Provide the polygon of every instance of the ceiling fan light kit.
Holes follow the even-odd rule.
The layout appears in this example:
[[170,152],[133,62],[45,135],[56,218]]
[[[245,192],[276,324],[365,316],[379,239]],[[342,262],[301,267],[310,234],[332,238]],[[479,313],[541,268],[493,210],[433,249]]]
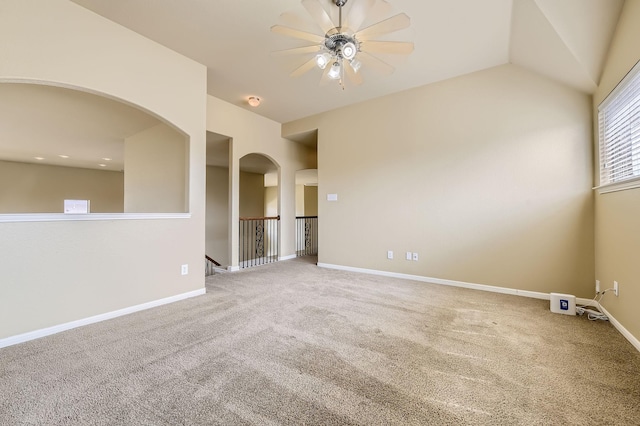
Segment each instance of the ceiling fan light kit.
[[[291,73],[291,77],[297,77],[317,67],[323,71],[321,82],[328,80],[338,80],[341,87],[345,88],[345,74],[351,83],[358,85],[364,81],[360,72],[363,66],[388,75],[392,73],[395,68],[374,54],[407,55],[413,51],[413,43],[409,42],[374,40],[372,38],[392,33],[410,27],[410,18],[403,12],[361,29],[362,25],[375,8],[388,10],[389,4],[384,0],[330,0],[339,9],[337,26],[322,5],[323,0],[302,0],[301,3],[324,32],[324,36],[303,29],[280,25],[275,25],[271,28],[272,32],[301,40],[313,42],[315,44],[274,52],[275,56],[302,54],[306,55],[313,54],[312,58],[308,59]],[[343,23],[343,8],[349,1],[353,2]]]

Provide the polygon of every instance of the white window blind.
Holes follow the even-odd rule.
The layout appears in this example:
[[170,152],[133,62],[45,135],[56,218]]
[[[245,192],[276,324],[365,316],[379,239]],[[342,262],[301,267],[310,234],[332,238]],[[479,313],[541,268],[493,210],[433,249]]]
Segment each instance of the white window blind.
[[627,75],[599,107],[598,119],[599,123],[600,170],[600,185],[602,186],[640,177],[640,61]]

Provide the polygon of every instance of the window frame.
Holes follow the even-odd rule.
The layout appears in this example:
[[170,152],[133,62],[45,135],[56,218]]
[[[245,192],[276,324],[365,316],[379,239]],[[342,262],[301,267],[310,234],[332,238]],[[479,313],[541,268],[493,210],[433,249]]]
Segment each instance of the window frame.
[[[621,191],[640,187],[640,61],[638,61],[602,102],[598,106],[598,112],[597,116],[598,124],[598,142],[599,186],[595,187],[601,194],[605,193]],[[618,124],[622,121],[630,122],[636,119],[634,124],[638,127],[637,136],[628,140],[631,144],[629,155],[631,156],[630,165],[633,174],[631,176],[619,178],[613,181],[602,181],[605,174],[605,169],[604,165],[606,161],[613,161],[609,158],[605,158],[606,154],[606,146],[603,144],[606,125],[603,129],[604,114],[613,114],[615,110],[618,114],[625,107],[607,111],[607,108],[619,100],[621,96],[633,96],[625,106],[629,105],[633,105],[633,109],[629,115],[630,119],[626,117],[619,121],[613,121]]]

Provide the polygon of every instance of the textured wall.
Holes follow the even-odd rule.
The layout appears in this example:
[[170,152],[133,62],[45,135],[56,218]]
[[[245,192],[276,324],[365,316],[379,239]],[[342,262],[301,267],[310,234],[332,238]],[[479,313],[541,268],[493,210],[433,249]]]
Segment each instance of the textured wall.
[[[9,223],[0,221],[0,317],[0,339],[205,288],[202,272],[204,245],[206,74],[205,67],[66,0],[3,0],[0,5],[0,67],[0,81],[26,81],[76,88],[123,101],[142,109],[180,129],[189,140],[189,204],[190,218]],[[181,264],[190,264],[192,273],[181,277]]]
[[[603,300],[603,305],[636,339],[640,339],[640,317],[637,312],[640,299],[640,264],[638,260],[640,249],[640,187],[630,190],[601,194],[596,191],[596,224],[595,229],[596,279],[600,280],[603,290],[613,286],[613,281],[618,280],[620,287],[620,296],[616,298],[608,293]],[[640,0],[626,0],[599,87],[594,96],[594,116],[597,116],[597,107],[640,59]],[[595,122],[594,155],[598,159],[598,130]],[[595,170],[599,172],[599,163],[595,160]],[[596,175],[595,186],[600,181]]]
[[123,191],[123,172],[118,172],[13,162],[0,161],[0,214],[17,213],[62,213],[65,199],[91,200],[91,211],[95,213],[122,213],[124,196]]
[[[286,124],[282,134],[294,134],[318,128],[319,218],[319,262],[542,292],[565,292],[584,297],[592,296],[593,268],[593,230],[591,101],[589,96],[515,66],[507,65],[426,86]],[[418,252],[419,261],[405,261],[405,251]],[[327,194],[338,194],[338,202],[327,202]],[[395,251],[395,260],[386,260],[387,249]]]

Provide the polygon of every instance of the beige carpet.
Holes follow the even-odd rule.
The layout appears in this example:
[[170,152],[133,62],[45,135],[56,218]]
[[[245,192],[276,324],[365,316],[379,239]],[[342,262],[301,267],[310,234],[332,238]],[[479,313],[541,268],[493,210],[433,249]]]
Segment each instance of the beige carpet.
[[233,425],[415,425],[505,424],[538,425],[564,424],[623,425],[640,424],[640,354],[608,323],[550,313],[545,301],[316,268],[308,259],[298,259],[231,274],[217,275],[207,278],[207,295],[74,330],[0,350],[0,425],[83,425],[100,424],[155,425],[210,424]]

